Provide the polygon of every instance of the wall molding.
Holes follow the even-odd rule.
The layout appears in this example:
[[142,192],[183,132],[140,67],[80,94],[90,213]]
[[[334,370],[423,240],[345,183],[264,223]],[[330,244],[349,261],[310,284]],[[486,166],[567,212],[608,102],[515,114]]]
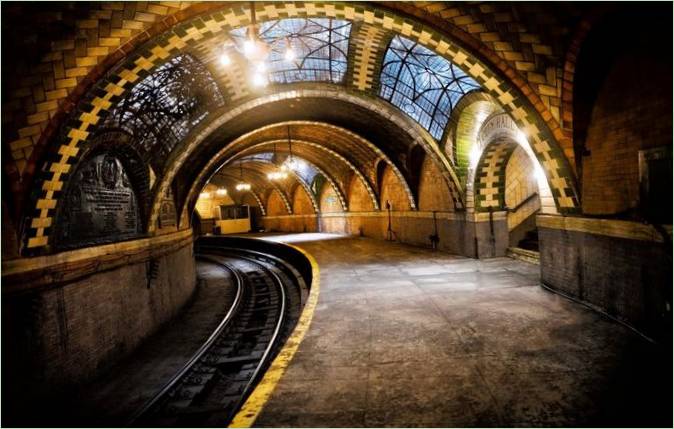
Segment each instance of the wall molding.
[[[334,218],[363,217],[381,217],[385,218],[389,215],[386,210],[379,211],[347,212],[335,212],[300,215],[291,215],[263,216],[261,220],[268,220],[294,218],[323,218],[321,219]],[[489,213],[471,213],[440,211],[435,211],[437,220],[455,220],[473,222],[489,222]],[[391,211],[391,218],[418,218],[433,219],[433,211],[421,211],[411,210],[409,211]],[[501,220],[506,218],[508,212],[502,211],[494,211],[492,214],[492,220]]]
[[[579,232],[612,237],[642,241],[656,242],[661,243],[665,241],[662,236],[652,225],[631,221],[590,218],[557,216],[547,215],[539,215],[536,217],[537,227]],[[672,237],[672,225],[666,225],[665,227],[670,241]]]
[[16,259],[2,262],[2,295],[24,292],[39,287],[61,285],[89,275],[127,265],[139,263],[171,253],[193,243],[192,229],[187,229],[153,237],[139,239],[68,251],[50,255]]

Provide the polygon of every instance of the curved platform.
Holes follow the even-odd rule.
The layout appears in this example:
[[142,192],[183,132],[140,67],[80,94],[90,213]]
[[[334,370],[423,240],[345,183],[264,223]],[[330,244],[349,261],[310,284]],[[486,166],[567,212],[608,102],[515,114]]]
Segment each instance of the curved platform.
[[570,426],[601,425],[656,425],[667,421],[661,410],[668,410],[668,379],[660,370],[670,371],[670,366],[654,346],[631,331],[578,304],[539,287],[539,266],[504,258],[476,260],[394,243],[324,234],[266,235],[265,239],[295,244],[315,257],[320,267],[321,291],[311,325],[293,360],[253,426],[336,427]]

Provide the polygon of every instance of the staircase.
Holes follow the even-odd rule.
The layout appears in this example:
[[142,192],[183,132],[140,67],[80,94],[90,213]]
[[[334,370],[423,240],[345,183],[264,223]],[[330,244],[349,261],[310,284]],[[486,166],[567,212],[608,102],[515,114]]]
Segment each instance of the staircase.
[[536,227],[535,229],[528,231],[523,239],[519,241],[517,248],[518,247],[527,250],[538,252],[539,251],[538,230]]

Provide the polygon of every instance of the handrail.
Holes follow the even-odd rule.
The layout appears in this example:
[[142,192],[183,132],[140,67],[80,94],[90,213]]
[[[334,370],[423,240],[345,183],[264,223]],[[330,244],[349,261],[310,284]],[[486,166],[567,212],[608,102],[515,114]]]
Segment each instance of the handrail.
[[518,211],[520,208],[529,202],[534,198],[539,196],[538,192],[534,192],[529,196],[519,203],[517,204],[515,208],[506,208],[507,211],[511,213]]

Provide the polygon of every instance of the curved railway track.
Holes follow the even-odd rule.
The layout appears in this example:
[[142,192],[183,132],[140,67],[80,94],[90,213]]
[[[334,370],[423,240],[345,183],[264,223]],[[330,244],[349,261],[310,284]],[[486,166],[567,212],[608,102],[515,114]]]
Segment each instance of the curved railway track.
[[201,246],[197,258],[218,264],[231,272],[235,280],[236,294],[233,305],[212,334],[186,364],[165,385],[150,401],[129,420],[129,426],[223,426],[229,423],[259,380],[292,329],[300,310],[303,294],[297,278],[290,267],[275,257],[252,251]]

